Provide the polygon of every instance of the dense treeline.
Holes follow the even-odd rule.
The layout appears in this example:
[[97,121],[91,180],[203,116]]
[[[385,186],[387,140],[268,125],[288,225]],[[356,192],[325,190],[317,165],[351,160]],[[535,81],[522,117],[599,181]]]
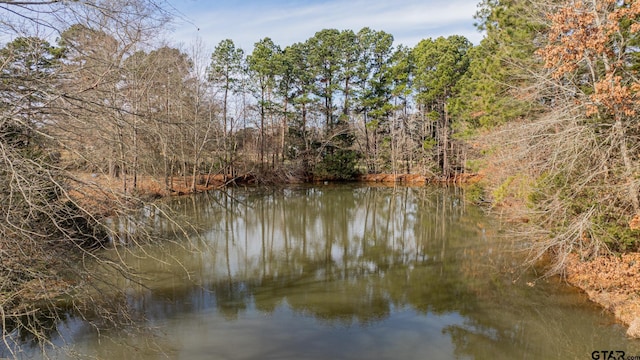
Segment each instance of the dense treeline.
[[[11,76],[46,76],[50,85],[83,94],[81,107],[68,95],[55,100],[55,106],[66,111],[39,124],[46,133],[54,134],[63,145],[62,163],[78,171],[100,172],[122,178],[123,190],[136,189],[139,174],[162,178],[169,191],[173,175],[191,175],[194,192],[198,175],[220,173],[230,176],[252,172],[263,178],[269,170],[304,179],[312,177],[351,179],[356,173],[415,172],[447,177],[464,169],[465,148],[453,139],[448,104],[457,91],[456,84],[469,68],[468,52],[473,45],[462,36],[424,40],[414,48],[394,47],[392,34],[365,28],[359,31],[326,29],[304,42],[282,48],[267,38],[258,41],[248,56],[230,40],[219,42],[205,67],[201,48],[188,53],[168,46],[151,49],[136,44],[137,39],[122,39],[104,30],[76,24],[62,32],[55,46],[35,37],[18,37],[2,50],[6,68],[17,72]],[[85,106],[88,97],[95,106]],[[108,109],[95,109],[108,103]]]
[[[175,178],[188,179],[190,190],[214,173],[229,177],[250,174],[261,180],[304,179],[350,179],[359,173],[418,173],[441,179],[484,168],[500,180],[498,185],[479,185],[472,193],[478,201],[516,198],[526,205],[529,231],[535,235],[534,259],[549,251],[557,255],[559,269],[566,254],[577,250],[583,257],[609,250],[637,250],[640,213],[638,159],[640,155],[638,53],[640,4],[636,1],[595,0],[590,3],[483,0],[477,15],[478,28],[486,33],[481,43],[475,46],[462,36],[426,38],[413,47],[394,46],[392,34],[367,28],[358,31],[323,29],[305,41],[282,47],[267,37],[258,40],[252,49],[238,49],[231,38],[214,45],[213,53],[206,53],[200,43],[188,50],[150,42],[170,15],[152,1],[18,2],[0,0],[0,30],[7,41],[0,50],[0,217],[0,308],[3,322],[18,321],[27,310],[20,307],[25,295],[41,287],[49,299],[70,291],[64,276],[89,272],[74,256],[98,257],[93,250],[107,239],[122,240],[102,215],[105,201],[115,212],[127,212],[142,176],[158,180],[167,191],[173,191]],[[79,173],[107,174],[121,183],[119,194],[108,194],[75,176]],[[482,152],[472,151],[478,143],[489,143]],[[41,36],[44,28],[56,35]]]

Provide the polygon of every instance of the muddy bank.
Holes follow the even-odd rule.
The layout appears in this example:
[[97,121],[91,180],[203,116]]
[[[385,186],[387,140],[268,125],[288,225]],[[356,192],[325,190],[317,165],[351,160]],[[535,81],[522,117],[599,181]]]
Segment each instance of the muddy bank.
[[72,176],[74,180],[70,187],[70,196],[81,202],[89,202],[96,206],[100,207],[99,213],[109,212],[109,208],[116,206],[114,202],[120,197],[129,195],[144,200],[151,200],[164,197],[184,195],[214,190],[233,184],[253,184],[257,182],[255,176],[249,174],[233,177],[219,174],[205,175],[197,175],[194,188],[192,176],[174,176],[167,179],[160,179],[148,176],[140,176],[135,181],[129,177],[125,182],[120,178],[112,177],[104,174],[88,173],[74,173]]
[[[627,337],[640,339],[640,253],[631,252],[622,254],[603,253],[582,259],[579,254],[572,253],[563,262],[563,267],[560,271],[562,279],[570,285],[586,293],[589,299],[614,315],[616,320],[628,328]],[[513,197],[506,197],[498,204],[489,202],[494,213],[499,213],[502,218],[517,227],[523,227],[523,236],[527,236],[527,227],[531,220],[529,211],[525,202]],[[501,183],[497,182],[493,185],[484,185],[493,188],[493,193],[499,192]],[[548,261],[556,255],[550,253],[539,261],[543,263]],[[490,179],[484,180],[492,184]]]
[[615,315],[616,319],[628,327],[627,336],[634,338],[640,338],[640,253],[628,253],[620,255],[603,255],[587,261],[581,261],[577,254],[572,254],[567,262],[566,271],[566,278],[569,283],[585,291],[591,300]]

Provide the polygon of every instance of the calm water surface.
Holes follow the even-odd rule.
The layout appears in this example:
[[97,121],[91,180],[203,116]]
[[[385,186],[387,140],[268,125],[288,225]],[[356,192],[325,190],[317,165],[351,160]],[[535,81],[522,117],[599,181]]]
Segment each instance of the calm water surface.
[[[582,295],[556,280],[535,281],[533,275],[507,270],[519,261],[509,249],[510,237],[498,233],[498,222],[486,216],[480,209],[464,204],[460,189],[329,185],[280,189],[237,189],[172,200],[171,207],[188,217],[200,230],[200,235],[160,247],[146,248],[147,255],[128,254],[126,261],[146,277],[144,284],[122,283],[130,292],[129,305],[143,314],[150,331],[98,331],[73,316],[60,326],[60,335],[54,340],[67,350],[51,355],[62,359],[68,351],[101,359],[330,359],[590,359],[593,350],[625,350],[628,355],[640,355],[640,343],[624,338],[624,329]],[[160,222],[158,228],[171,226]]]

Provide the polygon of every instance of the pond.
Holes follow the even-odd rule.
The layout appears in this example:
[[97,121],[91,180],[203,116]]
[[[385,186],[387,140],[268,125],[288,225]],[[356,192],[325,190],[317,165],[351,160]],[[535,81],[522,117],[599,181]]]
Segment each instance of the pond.
[[127,289],[129,306],[142,315],[146,331],[99,330],[72,316],[60,323],[53,341],[63,349],[47,355],[61,359],[72,354],[101,359],[328,359],[559,359],[570,358],[591,359],[593,350],[624,350],[627,355],[640,355],[640,343],[625,338],[623,328],[579,292],[556,279],[540,280],[536,275],[516,269],[521,259],[512,250],[517,239],[499,230],[500,224],[477,207],[466,204],[461,189],[437,187],[383,187],[355,185],[323,185],[264,189],[238,188],[170,200],[170,206],[199,229],[197,234],[158,246],[144,247],[145,254],[127,253],[124,260],[143,275],[143,284],[124,280],[121,285]]

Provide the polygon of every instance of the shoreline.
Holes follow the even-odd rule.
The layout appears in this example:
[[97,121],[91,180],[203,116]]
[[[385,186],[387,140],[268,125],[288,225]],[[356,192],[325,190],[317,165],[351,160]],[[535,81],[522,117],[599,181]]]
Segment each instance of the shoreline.
[[[640,253],[634,252],[619,254],[600,254],[589,260],[581,260],[577,254],[571,254],[563,268],[565,274],[560,276],[566,284],[575,288],[585,293],[591,301],[613,315],[616,320],[627,328],[626,334],[628,338],[640,339]],[[357,181],[379,183],[400,183],[410,185],[421,185],[441,182],[418,175],[371,174],[361,176]],[[485,177],[481,174],[464,174],[460,178],[456,178],[452,181],[441,181],[462,186],[474,184]],[[497,206],[499,208],[515,214],[518,210],[508,206]],[[519,216],[515,221],[519,223],[524,221]]]
[[571,254],[565,266],[565,277],[568,284],[585,292],[591,301],[599,305],[605,310],[614,315],[615,319],[627,328],[626,336],[630,338],[640,339],[640,276],[640,253],[626,253],[619,255],[611,254],[598,256],[586,261],[581,260],[577,254]]
[[[588,260],[581,260],[577,254],[573,254],[567,259],[562,277],[566,284],[586,293],[590,300],[614,315],[615,319],[627,328],[627,337],[640,339],[640,275],[640,253],[625,253],[620,255],[606,254],[596,256]],[[413,186],[423,186],[427,184],[447,184],[462,186],[474,184],[485,177],[481,174],[462,174],[450,179],[431,178],[418,174],[383,174],[366,174],[358,176],[352,181],[363,183],[374,183],[387,185],[398,184]],[[140,177],[136,194],[144,198],[156,199],[175,196],[194,194],[190,186],[192,177],[172,177],[172,191],[167,191],[161,181],[148,177]],[[230,181],[221,174],[203,176],[198,180],[195,193],[205,192],[222,188],[232,183],[255,184],[259,182],[252,176],[240,176]],[[122,186],[122,179],[113,179],[106,175],[76,174],[79,179],[106,191],[119,192]],[[518,211],[508,206],[499,206],[497,208],[504,209],[509,213]],[[331,181],[331,179],[314,179],[308,183]]]

